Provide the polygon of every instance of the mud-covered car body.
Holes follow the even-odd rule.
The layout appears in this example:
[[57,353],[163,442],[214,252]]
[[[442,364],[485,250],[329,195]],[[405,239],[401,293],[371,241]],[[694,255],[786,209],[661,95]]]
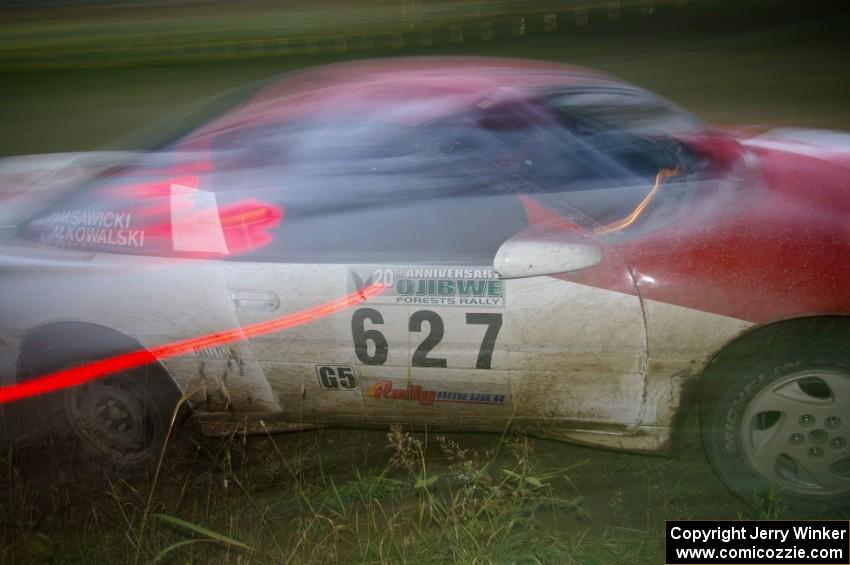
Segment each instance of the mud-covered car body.
[[[146,350],[185,395],[207,433],[264,432],[327,424],[361,426],[401,423],[456,430],[520,430],[602,446],[647,452],[664,451],[683,410],[718,386],[730,363],[758,359],[772,333],[800,324],[845,323],[850,313],[850,163],[846,136],[783,131],[742,139],[702,124],[662,98],[603,75],[547,63],[480,59],[411,59],[339,65],[294,74],[256,89],[235,107],[147,153],[112,156],[76,178],[49,173],[31,186],[8,187],[0,262],[0,383],[8,390],[70,366]],[[839,416],[846,409],[844,381],[825,379],[828,392],[811,395]],[[162,347],[198,336],[213,336],[179,352]],[[841,468],[829,493],[845,493]],[[838,465],[846,455],[838,449],[827,453]],[[344,308],[320,309],[349,296]]]

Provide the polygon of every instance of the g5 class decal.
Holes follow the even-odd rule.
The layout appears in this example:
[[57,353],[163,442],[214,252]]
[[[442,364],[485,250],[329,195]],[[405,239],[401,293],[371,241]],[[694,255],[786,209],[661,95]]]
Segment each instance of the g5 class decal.
[[344,365],[318,365],[315,367],[319,384],[324,390],[332,390],[353,391],[358,389],[358,383],[355,372],[353,367]]
[[377,304],[485,307],[501,308],[505,306],[505,293],[504,282],[491,267],[364,267],[350,267],[349,285],[351,290],[356,290],[369,283],[381,283],[386,285],[386,291],[370,302]]

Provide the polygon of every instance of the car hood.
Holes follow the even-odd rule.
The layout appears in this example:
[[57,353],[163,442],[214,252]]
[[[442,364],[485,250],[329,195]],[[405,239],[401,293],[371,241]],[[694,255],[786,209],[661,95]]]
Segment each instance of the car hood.
[[630,264],[644,298],[762,324],[800,316],[850,314],[850,264],[847,260],[850,250],[850,134],[808,130],[775,130],[740,140],[745,174],[713,183],[706,183],[676,216],[664,215],[642,232],[617,244],[621,253]]
[[741,140],[743,145],[756,149],[779,153],[797,155],[850,167],[850,133],[816,129],[788,128],[777,128]]
[[785,210],[783,214],[789,219],[806,214],[806,221],[822,225],[829,224],[846,233],[850,232],[850,134],[823,130],[775,129],[741,142],[743,146],[757,156],[762,178],[774,204]]

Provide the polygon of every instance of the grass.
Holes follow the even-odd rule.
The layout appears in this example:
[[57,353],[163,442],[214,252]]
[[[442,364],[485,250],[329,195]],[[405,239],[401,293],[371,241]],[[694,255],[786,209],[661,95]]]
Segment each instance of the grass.
[[[36,456],[29,468],[25,453],[10,452],[3,457],[7,503],[0,510],[0,562],[253,563],[653,563],[659,560],[664,519],[728,516],[746,511],[711,478],[705,464],[597,451],[520,436],[412,434],[399,426],[387,431],[329,430],[278,436],[209,440],[184,432],[176,435],[155,477],[132,482],[83,473],[58,454],[52,459]],[[55,483],[55,471],[63,467],[72,480]],[[700,505],[701,495],[716,503]]]
[[[287,47],[297,52],[307,50],[290,44],[306,38],[327,42],[325,49],[335,50],[333,40],[347,36],[355,44],[358,37],[374,39],[394,33],[407,33],[409,43],[422,30],[444,35],[450,25],[466,25],[467,40],[474,35],[479,21],[502,24],[501,36],[511,32],[503,27],[515,17],[528,17],[527,28],[541,28],[543,13],[561,12],[561,27],[570,27],[574,8],[592,12],[593,24],[607,20],[607,0],[585,0],[574,2],[525,1],[521,2],[453,0],[449,2],[422,1],[412,5],[399,2],[340,1],[334,0],[305,4],[250,0],[236,6],[228,2],[205,1],[201,6],[188,4],[122,7],[113,5],[83,6],[0,7],[0,65],[18,62],[23,66],[46,65],[55,68],[57,61],[86,65],[134,59],[152,63],[172,59],[193,60],[239,56],[232,50],[241,48],[241,56],[253,56],[256,52],[256,41],[276,42],[282,39]],[[676,17],[683,13],[704,13],[699,5],[688,6],[675,0],[655,0],[653,13]],[[624,18],[641,18],[640,0],[620,0]],[[753,4],[753,0],[713,0],[716,10],[730,10],[729,5],[739,14],[747,3]]]
[[3,454],[0,499],[0,563],[325,563],[564,563],[568,564],[657,563],[663,560],[664,521],[676,519],[793,519],[775,492],[760,509],[746,508],[717,481],[704,458],[693,421],[687,424],[679,458],[663,458],[596,450],[518,435],[413,433],[398,425],[387,431],[335,429],[251,437],[202,438],[188,421],[173,437],[153,475],[131,481],[86,470],[60,449],[11,448]]

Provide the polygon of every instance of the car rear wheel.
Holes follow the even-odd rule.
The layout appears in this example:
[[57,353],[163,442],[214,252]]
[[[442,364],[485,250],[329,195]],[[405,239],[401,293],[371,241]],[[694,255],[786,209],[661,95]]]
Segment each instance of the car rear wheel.
[[756,355],[752,361],[729,366],[709,385],[713,392],[702,401],[700,417],[704,444],[709,459],[721,478],[740,496],[751,503],[758,504],[770,495],[782,505],[798,513],[807,514],[850,508],[850,349],[846,331],[831,335],[811,334],[775,340],[768,356]]
[[[22,401],[17,411],[21,420],[21,437],[41,438],[48,434],[64,455],[69,455],[81,468],[117,470],[122,475],[134,475],[149,469],[158,461],[175,408],[181,396],[180,390],[163,367],[154,363],[136,369],[119,372],[84,384]],[[103,326],[76,322],[59,322],[32,330],[22,345],[18,363],[18,381],[22,382],[36,379],[63,369],[140,350],[143,345],[130,337]],[[180,411],[180,416],[188,412],[187,408]]]
[[62,391],[54,406],[53,428],[57,433],[72,441],[78,457],[99,467],[108,466],[126,475],[141,473],[155,465],[163,449],[173,412],[179,398],[172,384],[160,378],[147,378],[144,369],[115,375]]

